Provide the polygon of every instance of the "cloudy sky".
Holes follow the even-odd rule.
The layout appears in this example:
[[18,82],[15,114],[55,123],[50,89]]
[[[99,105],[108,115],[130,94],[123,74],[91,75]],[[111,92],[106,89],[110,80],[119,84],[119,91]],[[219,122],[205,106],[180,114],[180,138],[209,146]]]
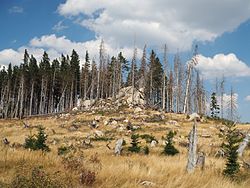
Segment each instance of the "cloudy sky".
[[214,89],[214,79],[219,79],[224,75],[226,79],[226,90],[228,95],[232,84],[238,98],[239,114],[242,121],[250,121],[250,19],[250,0],[244,0],[131,0],[44,0],[40,1],[30,0],[0,0],[0,65],[7,65],[10,61],[14,64],[20,64],[25,48],[39,60],[44,50],[48,52],[51,59],[59,57],[61,53],[70,54],[74,48],[82,59],[87,49],[92,57],[96,59],[101,38],[105,40],[106,52],[113,56],[122,50],[127,57],[131,57],[135,40],[139,49],[143,48],[144,44],[153,49],[160,55],[166,42],[168,48],[170,65],[174,53],[179,52],[184,63],[191,57],[194,44],[199,44],[199,63],[197,67],[202,73],[210,92]]

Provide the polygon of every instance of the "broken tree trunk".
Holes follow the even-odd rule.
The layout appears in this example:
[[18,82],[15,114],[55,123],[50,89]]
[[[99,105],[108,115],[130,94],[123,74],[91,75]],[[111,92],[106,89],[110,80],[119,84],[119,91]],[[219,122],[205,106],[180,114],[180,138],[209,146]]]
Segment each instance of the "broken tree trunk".
[[238,156],[242,157],[244,151],[248,144],[250,140],[250,134],[246,134],[248,135],[244,138],[237,151],[238,152]]
[[188,156],[187,171],[190,173],[194,171],[196,165],[196,161],[197,157],[196,158],[197,150],[197,123],[195,118],[194,121],[193,127],[189,134],[189,141]]
[[115,155],[120,155],[122,150],[123,138],[121,138],[117,140],[115,148]]
[[167,69],[167,47],[165,43],[164,50],[164,69],[163,82],[163,86],[162,101],[162,108],[165,113],[166,107],[166,85]]
[[188,103],[189,97],[188,99],[189,94],[190,84],[192,69],[192,67],[189,63],[188,65],[188,76],[186,86],[186,88],[184,102],[183,113],[186,113],[188,108]]
[[205,153],[201,152],[198,154],[198,155],[196,163],[196,166],[201,168],[201,170],[204,170],[205,164]]

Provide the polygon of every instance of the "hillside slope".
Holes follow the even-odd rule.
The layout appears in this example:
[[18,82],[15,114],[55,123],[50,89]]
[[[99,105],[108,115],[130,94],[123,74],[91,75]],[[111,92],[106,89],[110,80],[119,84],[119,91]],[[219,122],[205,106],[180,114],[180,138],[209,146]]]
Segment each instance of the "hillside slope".
[[[6,146],[1,142],[0,169],[0,187],[8,187],[11,182],[13,186],[21,183],[28,184],[32,179],[46,187],[50,185],[55,185],[65,187],[83,187],[89,185],[93,187],[167,187],[175,188],[183,187],[249,187],[250,183],[250,173],[241,168],[242,180],[238,183],[233,182],[223,177],[222,172],[225,162],[225,158],[219,158],[215,157],[216,152],[220,150],[220,146],[222,141],[219,137],[219,129],[223,128],[222,123],[204,119],[198,123],[198,148],[199,152],[204,152],[206,156],[206,161],[204,170],[197,168],[193,174],[186,173],[188,135],[192,127],[193,123],[187,120],[186,116],[181,114],[163,113],[150,110],[144,110],[139,108],[131,109],[125,108],[117,112],[113,111],[105,112],[101,111],[85,112],[77,111],[65,114],[43,117],[35,117],[22,120],[0,120],[0,138],[7,138],[10,143]],[[45,127],[45,131],[48,136],[47,144],[52,150],[46,154],[39,151],[30,151],[21,146],[29,135],[36,134],[38,125]],[[165,143],[164,137],[169,130],[177,131],[177,135],[174,138],[174,144],[180,152],[177,156],[170,157],[162,154]],[[145,139],[139,139],[142,150],[138,155],[127,151],[131,141],[130,137],[133,134],[143,135],[151,140],[147,143]],[[126,143],[123,147],[122,156],[115,156],[114,151],[115,143],[119,138],[123,138]],[[250,125],[239,125],[238,127],[242,132],[246,132],[250,127]],[[244,154],[244,159],[250,161],[249,147]],[[150,143],[152,139],[158,140],[156,146],[152,147]],[[149,147],[149,154],[145,155],[142,148]],[[40,174],[40,179],[34,179],[34,173]],[[60,148],[58,156],[58,148]]]

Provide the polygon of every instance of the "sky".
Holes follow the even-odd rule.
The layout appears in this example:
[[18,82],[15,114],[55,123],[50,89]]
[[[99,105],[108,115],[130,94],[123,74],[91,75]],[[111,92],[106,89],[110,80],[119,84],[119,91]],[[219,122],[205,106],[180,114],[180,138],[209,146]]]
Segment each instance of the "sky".
[[116,55],[121,50],[128,59],[132,56],[135,43],[138,50],[138,58],[139,60],[144,44],[147,44],[148,49],[153,49],[161,56],[164,44],[168,45],[169,64],[172,64],[173,55],[178,52],[184,64],[191,58],[194,44],[198,44],[198,51],[199,55],[197,68],[200,72],[210,93],[215,90],[215,79],[220,80],[224,74],[226,90],[225,99],[229,94],[232,86],[238,101],[238,114],[243,122],[250,121],[250,0],[244,0],[142,0],[44,0],[40,1],[34,0],[0,0],[0,65],[6,65],[10,63],[18,65],[22,62],[23,54],[25,48],[39,60],[45,49],[51,59],[58,58],[61,53],[71,54],[72,48],[76,50],[83,60],[85,52],[89,51],[91,57],[98,59],[98,50],[101,39],[105,41],[106,52],[111,55]]

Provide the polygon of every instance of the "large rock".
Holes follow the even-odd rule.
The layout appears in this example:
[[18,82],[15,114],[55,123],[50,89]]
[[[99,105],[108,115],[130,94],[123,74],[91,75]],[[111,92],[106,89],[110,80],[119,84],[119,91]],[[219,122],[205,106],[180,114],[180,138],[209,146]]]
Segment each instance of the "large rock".
[[195,120],[200,121],[200,116],[196,113],[191,113],[193,114],[189,115],[189,119],[187,120],[191,121]]
[[157,141],[156,140],[152,140],[150,144],[151,147],[156,147]]
[[3,141],[4,146],[5,145],[9,145],[10,142],[9,142],[7,138],[4,138]]
[[[122,104],[133,105],[145,105],[146,103],[144,93],[144,88],[142,88],[138,89],[134,88],[134,97],[132,96],[133,90],[132,86],[130,86],[128,87],[122,88],[119,92],[116,97],[117,100],[118,98],[118,101],[122,101]],[[134,102],[133,100],[134,98]]]
[[90,125],[91,128],[98,128],[99,127],[97,123],[97,121],[93,120]]
[[143,181],[139,184],[146,187],[152,187],[156,186],[156,184],[152,182],[148,181]]
[[142,112],[142,109],[140,107],[136,107],[134,111],[134,113],[138,113]]
[[96,130],[94,132],[95,137],[103,137],[104,135],[104,133],[102,131]]
[[72,111],[78,111],[78,109],[79,108],[76,107],[72,108]]
[[170,120],[168,123],[171,125],[178,126],[178,122],[174,120]]
[[115,120],[114,119],[111,123],[112,126],[117,126],[118,124],[119,123]]
[[83,100],[85,101],[81,101],[81,106],[86,109],[90,109],[93,105],[95,102],[95,100]]

